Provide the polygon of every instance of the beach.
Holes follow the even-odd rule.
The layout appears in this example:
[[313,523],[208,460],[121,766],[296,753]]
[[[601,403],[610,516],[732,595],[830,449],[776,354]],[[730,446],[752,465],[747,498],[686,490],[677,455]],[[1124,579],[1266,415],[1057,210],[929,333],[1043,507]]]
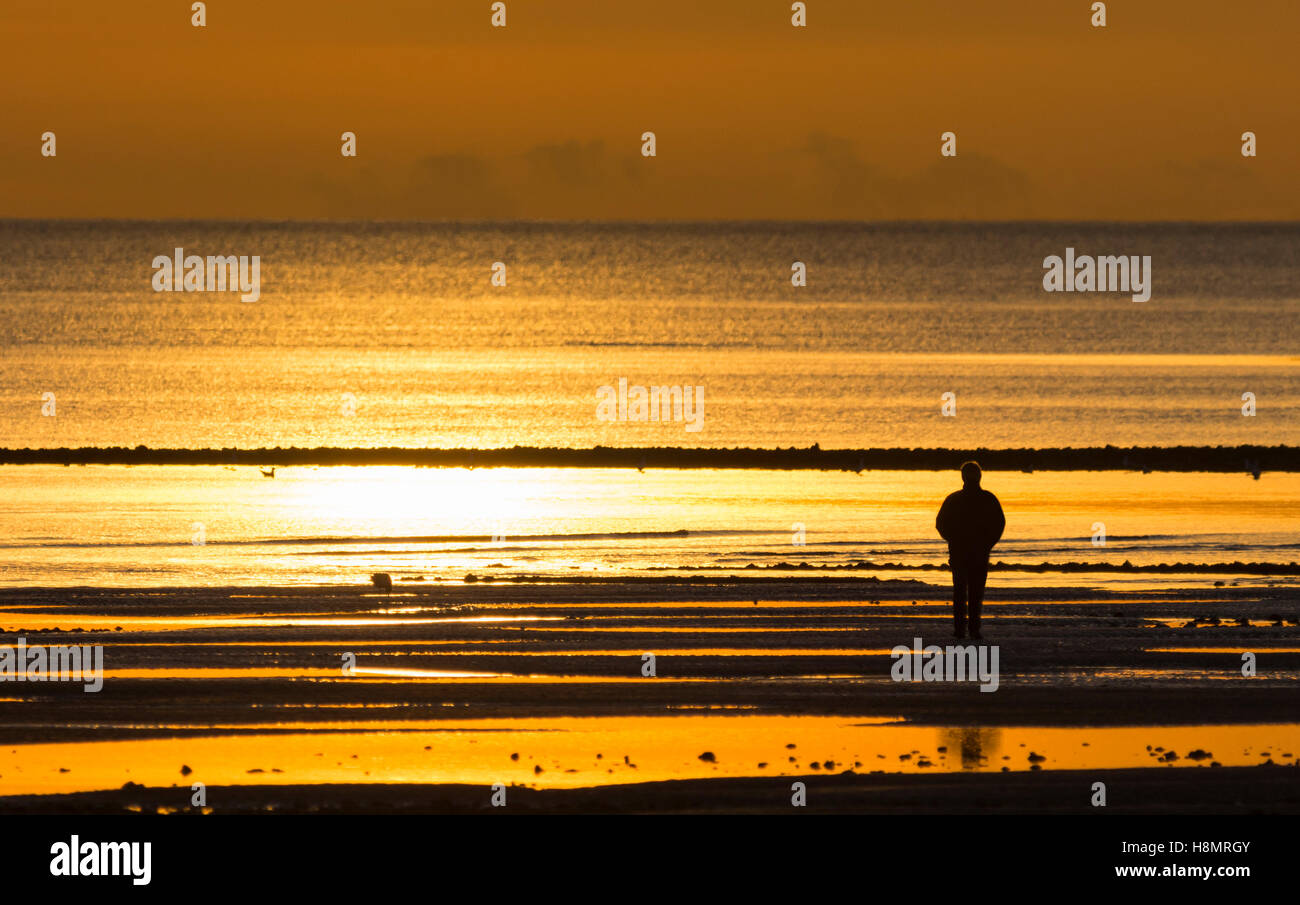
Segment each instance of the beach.
[[[202,221],[0,221],[2,356],[0,360],[0,653],[81,646],[102,656],[102,688],[9,675],[0,687],[0,809],[39,812],[523,812],[1098,811],[1166,813],[1296,811],[1300,477],[1293,224],[1001,223],[312,223]],[[1007,520],[991,559],[985,642],[953,651],[948,551],[934,520],[966,459],[978,460]],[[1042,261],[1067,250],[1151,256],[1153,294],[1044,295]],[[157,291],[148,264],[176,252],[258,256],[264,283],[254,304],[226,292]]]
[[[0,867],[25,890],[137,889],[333,896],[454,886],[506,899],[547,890],[790,900],[819,893],[828,877],[896,894],[989,888],[999,898],[1157,878],[1285,886],[1294,871],[1284,825],[1300,811],[1300,124],[1294,114],[1296,4],[790,3],[273,3],[70,5],[21,0],[0,11],[11,77],[0,147],[0,814],[9,818]],[[752,817],[825,815],[812,824]]]
[[[1300,677],[1300,596],[1290,586],[1121,591],[1065,587],[990,588],[983,644],[999,648],[996,694],[971,681],[894,681],[895,646],[954,645],[946,587],[926,581],[815,576],[796,580],[729,576],[694,579],[602,579],[429,583],[398,580],[391,593],[368,586],[108,589],[3,589],[0,594],[4,644],[104,646],[103,689],[92,694],[73,682],[10,683],[0,704],[0,808],[7,812],[470,812],[487,808],[498,783],[511,807],[537,812],[780,812],[790,809],[794,783],[804,783],[807,808],[819,810],[1064,812],[1093,810],[1094,782],[1106,783],[1109,808],[1144,813],[1293,811],[1300,800],[1300,727],[1294,720]],[[1242,675],[1243,652],[1256,655],[1256,675]],[[193,805],[193,783],[203,783],[206,804]]]

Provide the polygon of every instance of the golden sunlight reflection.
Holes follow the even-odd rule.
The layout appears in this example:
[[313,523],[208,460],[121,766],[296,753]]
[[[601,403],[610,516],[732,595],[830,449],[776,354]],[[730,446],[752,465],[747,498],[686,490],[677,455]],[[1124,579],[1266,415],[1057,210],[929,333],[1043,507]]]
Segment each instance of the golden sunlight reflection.
[[[954,488],[951,474],[925,471],[811,471],[595,468],[425,468],[394,466],[282,467],[267,481],[255,469],[217,466],[60,467],[35,465],[0,469],[0,495],[12,501],[12,513],[0,512],[0,584],[30,588],[56,575],[69,586],[358,586],[376,571],[393,575],[393,592],[373,592],[376,600],[402,605],[429,586],[539,577],[738,574],[807,576],[827,568],[894,579],[943,579],[930,570],[945,560],[933,526],[935,506]],[[1001,585],[1040,586],[1048,575],[1054,586],[1142,589],[1205,588],[1217,580],[1258,582],[1262,578],[1234,560],[1286,566],[1295,559],[1292,527],[1300,514],[1300,475],[1276,472],[1257,482],[1244,472],[1210,476],[1132,471],[989,471],[987,482],[1015,518],[997,556],[1012,567],[997,573]],[[1126,562],[1141,568],[1180,562],[1217,568],[1219,573],[1115,571]],[[1093,545],[1088,534],[1098,512],[1106,512],[1107,544]],[[806,544],[791,545],[792,524],[807,525]],[[204,543],[192,544],[191,525],[205,525]]]
[[834,717],[736,716],[714,713],[707,716],[503,719],[431,724],[381,723],[368,732],[313,732],[19,745],[0,748],[0,769],[8,794],[42,794],[118,788],[128,781],[163,786],[180,782],[182,764],[194,770],[185,779],[209,784],[442,783],[503,783],[555,788],[707,777],[782,776],[851,772],[903,773],[1185,767],[1244,766],[1292,761],[1300,749],[1300,727],[1289,725],[1081,727],[1076,728],[921,726],[889,720]]

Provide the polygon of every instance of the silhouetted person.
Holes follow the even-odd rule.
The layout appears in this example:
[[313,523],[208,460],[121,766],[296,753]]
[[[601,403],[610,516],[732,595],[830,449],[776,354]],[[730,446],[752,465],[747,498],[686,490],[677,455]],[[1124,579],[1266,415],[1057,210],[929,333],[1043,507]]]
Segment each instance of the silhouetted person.
[[970,460],[961,466],[963,489],[949,495],[945,500],[936,519],[937,531],[948,543],[954,590],[955,636],[963,639],[967,632],[967,609],[969,604],[969,631],[972,638],[981,639],[980,617],[991,550],[1001,537],[1005,526],[1005,518],[996,495],[979,487],[982,473],[979,464]]

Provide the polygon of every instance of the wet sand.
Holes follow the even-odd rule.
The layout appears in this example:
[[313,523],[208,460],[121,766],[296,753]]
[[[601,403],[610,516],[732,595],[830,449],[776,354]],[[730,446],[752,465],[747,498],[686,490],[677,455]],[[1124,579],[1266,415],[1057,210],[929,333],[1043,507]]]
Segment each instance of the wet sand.
[[[104,645],[105,687],[93,695],[71,682],[5,682],[0,692],[0,811],[193,810],[190,784],[204,782],[211,811],[473,811],[487,808],[494,782],[508,789],[509,807],[538,811],[781,811],[789,808],[793,782],[805,783],[809,809],[849,811],[1089,811],[1092,783],[1106,782],[1110,808],[1146,813],[1295,811],[1300,798],[1300,593],[1287,587],[1111,592],[1073,588],[995,589],[985,612],[985,643],[999,646],[999,687],[986,694],[973,682],[894,682],[891,647],[953,643],[943,587],[919,582],[814,577],[798,579],[600,580],[432,585],[399,582],[391,593],[360,587],[176,590],[33,589],[0,591],[0,643]],[[1257,676],[1241,675],[1242,652],[1257,657]],[[645,653],[655,653],[655,676],[643,675]]]
[[[480,785],[379,784],[210,786],[207,808],[188,804],[189,788],[137,788],[58,796],[20,796],[1,799],[6,814],[74,813],[79,814],[484,814],[488,813],[601,814],[786,814],[790,813],[897,814],[939,813],[944,814],[1102,814],[1090,803],[1093,782],[1105,781],[1109,795],[1105,813],[1170,815],[1293,814],[1300,810],[1300,787],[1291,768],[1242,768],[1205,771],[1131,769],[1110,771],[1023,772],[1004,775],[940,774],[917,777],[847,774],[829,776],[812,774],[775,781],[761,778],[668,781],[573,789],[508,788],[506,805],[492,806],[491,791]],[[801,810],[791,804],[791,783],[801,780],[809,791]]]

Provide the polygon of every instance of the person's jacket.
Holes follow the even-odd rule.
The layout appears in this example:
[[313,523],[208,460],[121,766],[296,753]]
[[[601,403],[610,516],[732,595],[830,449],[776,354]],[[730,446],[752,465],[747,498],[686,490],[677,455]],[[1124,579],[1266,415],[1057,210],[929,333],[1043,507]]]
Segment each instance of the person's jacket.
[[946,498],[937,516],[936,525],[939,534],[948,542],[950,554],[958,556],[987,556],[993,547],[1000,539],[1005,527],[1005,518],[999,502],[993,493],[978,487],[964,487]]

